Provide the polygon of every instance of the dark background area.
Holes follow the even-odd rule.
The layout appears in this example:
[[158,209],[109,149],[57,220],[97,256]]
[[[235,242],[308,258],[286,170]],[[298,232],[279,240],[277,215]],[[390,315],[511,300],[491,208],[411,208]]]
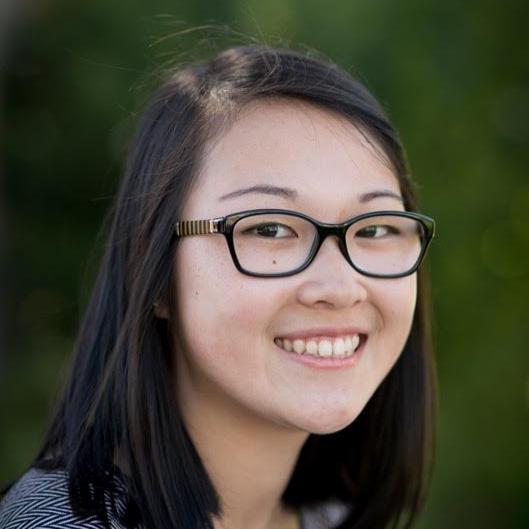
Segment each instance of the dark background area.
[[[0,213],[0,485],[23,470],[36,451],[63,377],[102,242],[98,238],[99,228],[114,193],[136,116],[157,72],[169,61],[187,61],[205,56],[215,48],[256,39],[274,44],[299,45],[318,50],[361,78],[382,101],[401,134],[419,190],[422,211],[436,218],[439,231],[427,259],[432,278],[435,339],[441,397],[437,454],[432,489],[419,529],[474,528],[529,528],[529,74],[528,3],[520,1],[353,0],[330,3],[312,0],[224,1],[127,1],[4,1],[0,6],[1,116]],[[187,31],[207,24],[216,28]]]

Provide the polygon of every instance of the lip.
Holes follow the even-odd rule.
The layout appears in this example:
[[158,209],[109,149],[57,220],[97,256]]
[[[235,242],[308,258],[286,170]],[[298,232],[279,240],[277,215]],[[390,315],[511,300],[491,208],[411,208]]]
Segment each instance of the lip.
[[278,335],[276,338],[287,339],[292,341],[296,339],[302,339],[306,341],[312,338],[326,338],[324,337],[333,338],[357,334],[367,336],[368,332],[367,330],[359,327],[345,327],[341,328],[333,327],[320,327],[318,328],[314,328],[292,332],[286,334]]
[[355,352],[350,357],[335,358],[323,358],[304,353],[300,354],[286,351],[274,343],[278,350],[286,354],[288,358],[298,363],[308,367],[326,370],[335,370],[339,369],[350,368],[358,363],[363,355],[363,352],[368,339],[367,333],[359,333],[361,338],[360,344]]

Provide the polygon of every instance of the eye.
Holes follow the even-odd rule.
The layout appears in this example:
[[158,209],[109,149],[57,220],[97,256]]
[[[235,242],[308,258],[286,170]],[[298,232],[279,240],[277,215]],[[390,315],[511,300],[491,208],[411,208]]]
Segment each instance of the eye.
[[367,238],[378,239],[387,235],[399,235],[400,231],[397,227],[389,225],[370,225],[359,230],[356,234],[356,236]]
[[297,233],[292,229],[288,226],[283,224],[270,222],[268,223],[262,223],[248,228],[243,231],[243,234],[248,235],[256,235],[260,237],[274,239],[293,237],[297,237]]

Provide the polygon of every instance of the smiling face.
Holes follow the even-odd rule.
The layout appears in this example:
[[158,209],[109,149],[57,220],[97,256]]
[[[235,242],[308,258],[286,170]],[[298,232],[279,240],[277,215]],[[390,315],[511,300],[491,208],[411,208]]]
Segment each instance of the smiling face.
[[[177,399],[183,410],[228,412],[285,428],[312,433],[330,433],[344,428],[357,417],[400,355],[411,328],[416,299],[416,274],[396,279],[369,278],[356,272],[345,260],[334,237],[327,237],[311,266],[296,275],[278,278],[258,278],[240,274],[233,263],[223,234],[184,237],[179,241],[175,258],[176,304],[175,313],[179,315],[178,331],[180,342],[176,351]],[[203,169],[185,204],[181,219],[187,220],[213,218],[249,209],[280,208],[298,211],[324,222],[339,223],[361,213],[380,210],[404,210],[402,201],[389,196],[360,200],[360,196],[377,191],[388,191],[400,196],[399,184],[394,174],[355,127],[343,119],[307,103],[274,100],[255,102],[245,108],[233,125],[216,140],[207,153]],[[339,368],[324,368],[316,362],[300,362],[295,353],[280,348],[286,338],[317,341],[354,335],[355,331],[366,333],[355,361]],[[232,195],[236,191],[256,186],[274,186],[291,189],[294,193],[249,192]]]

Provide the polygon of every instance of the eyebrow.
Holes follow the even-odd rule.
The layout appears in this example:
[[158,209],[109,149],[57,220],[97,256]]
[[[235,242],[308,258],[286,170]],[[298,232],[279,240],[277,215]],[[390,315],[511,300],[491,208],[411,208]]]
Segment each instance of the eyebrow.
[[[279,196],[295,202],[298,196],[298,192],[294,189],[272,185],[264,184],[260,185],[255,185],[250,187],[237,190],[221,196],[219,199],[221,201],[253,193]],[[392,198],[397,200],[402,203],[404,201],[402,196],[391,191],[382,189],[369,192],[359,195],[358,199],[360,204],[364,204],[377,198]]]

